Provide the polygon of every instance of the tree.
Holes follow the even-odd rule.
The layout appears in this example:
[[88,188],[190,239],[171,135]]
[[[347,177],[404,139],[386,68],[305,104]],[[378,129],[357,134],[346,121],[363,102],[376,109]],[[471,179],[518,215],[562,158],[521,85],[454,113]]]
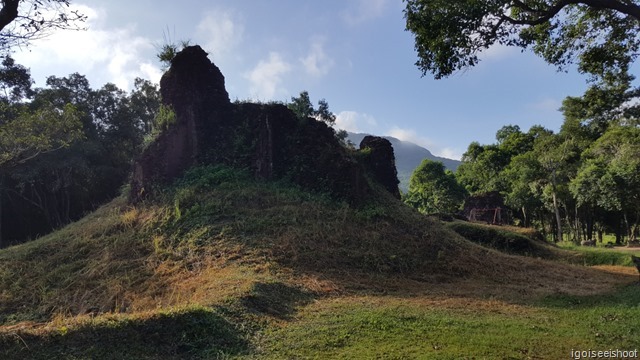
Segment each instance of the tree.
[[544,178],[542,168],[534,153],[530,151],[514,157],[509,164],[502,175],[507,183],[508,190],[505,197],[505,201],[507,205],[515,209],[519,209],[522,215],[522,225],[526,227],[530,226],[535,212],[544,206],[541,197],[541,184],[540,180]]
[[500,174],[509,163],[510,159],[510,155],[501,149],[499,145],[481,145],[476,142],[469,144],[468,151],[463,154],[462,161],[457,170],[455,175],[458,181],[472,194],[496,191],[504,191],[504,186]]
[[638,33],[640,22],[640,7],[635,0],[468,0],[459,1],[438,0],[406,0],[405,10],[406,28],[414,34],[418,60],[416,64],[424,74],[431,73],[438,79],[450,75],[456,71],[476,65],[479,61],[479,54],[493,45],[516,46],[524,49],[529,48],[548,62],[562,69],[577,59],[580,71],[598,76],[615,73],[625,73],[638,55],[640,40]]
[[311,117],[315,114],[315,110],[313,104],[310,99],[308,91],[301,91],[298,97],[291,97],[291,103],[287,104],[287,106],[290,110],[294,112],[299,119],[305,119]]
[[463,202],[466,195],[464,188],[457,182],[455,177],[450,170],[445,171],[444,165],[440,162],[424,159],[411,176],[408,192],[405,198],[405,202],[424,214],[453,214],[459,209]]
[[131,105],[137,117],[141,120],[145,134],[150,134],[153,129],[154,120],[158,114],[161,102],[160,96],[160,92],[157,85],[147,80],[139,78],[134,79],[134,88],[130,95],[130,99]]
[[6,52],[11,48],[15,46],[23,46],[28,45],[31,41],[45,37],[50,34],[52,30],[61,29],[80,30],[84,29],[79,25],[85,21],[87,17],[76,10],[69,10],[71,0],[3,0],[0,10],[0,52]]
[[309,93],[306,90],[301,92],[299,96],[291,98],[291,103],[287,104],[288,108],[296,114],[299,119],[305,119],[310,117],[323,122],[330,126],[335,125],[336,117],[329,109],[328,102],[324,99],[318,100],[318,108],[315,109],[309,97]]
[[[326,124],[333,129],[336,121],[336,115],[329,110],[328,102],[324,99],[318,100],[318,109],[315,109],[309,97],[309,93],[306,90],[301,92],[299,96],[291,98],[291,102],[286,105],[299,119],[304,120],[308,118],[313,118]],[[348,133],[344,130],[335,131],[334,128],[335,135],[342,145],[346,147],[353,148],[354,144],[348,140]]]
[[21,100],[29,98],[34,94],[31,88],[33,82],[29,70],[23,66],[15,63],[14,59],[9,56],[5,56],[2,62],[2,66],[0,69],[0,102],[6,103],[15,103]]
[[67,105],[61,113],[52,107],[43,108],[32,113],[24,112],[17,117],[0,125],[0,248],[3,244],[2,227],[2,211],[3,205],[2,198],[4,191],[4,177],[7,170],[33,159],[43,154],[51,152],[67,147],[82,136],[80,121],[76,109],[71,105]]
[[[136,88],[130,93],[124,92],[111,83],[96,90],[92,89],[84,75],[72,74],[67,77],[48,77],[46,88],[33,90],[32,98],[23,99],[16,103],[0,101],[8,106],[7,116],[1,118],[7,125],[0,125],[0,140],[0,157],[5,165],[0,167],[0,179],[3,183],[2,201],[7,203],[4,214],[0,214],[0,221],[4,221],[2,231],[8,240],[16,242],[42,234],[76,219],[117,194],[129,174],[133,157],[139,152],[145,132],[158,110],[159,94],[155,85],[143,80],[136,81]],[[72,108],[76,119],[74,127],[54,132],[53,127],[62,123],[58,117],[69,115]],[[66,137],[79,133],[80,138],[72,142]]]
[[595,204],[606,210],[616,212],[623,221],[627,235],[631,239],[636,238],[640,221],[640,129],[634,126],[613,126],[607,132],[591,145],[584,155],[586,160],[580,168],[578,174],[571,184],[571,189],[581,204]]
[[74,141],[81,138],[81,128],[78,113],[72,105],[67,105],[61,113],[52,107],[43,108],[32,113],[22,113],[19,117],[0,126],[0,169],[6,168],[16,164],[23,163],[41,154],[67,147]]

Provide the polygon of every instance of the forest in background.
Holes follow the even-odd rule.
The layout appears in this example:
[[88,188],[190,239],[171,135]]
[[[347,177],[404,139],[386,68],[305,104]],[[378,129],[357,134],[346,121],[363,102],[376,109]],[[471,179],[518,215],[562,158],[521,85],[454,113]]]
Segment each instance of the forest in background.
[[153,122],[159,109],[160,98],[157,86],[146,80],[136,79],[134,89],[128,93],[110,83],[93,90],[85,76],[76,73],[65,77],[48,77],[45,88],[32,88],[33,81],[27,68],[15,63],[10,57],[6,57],[0,68],[0,141],[2,145],[0,157],[0,183],[1,235],[5,246],[11,241],[18,242],[41,235],[79,218],[115,196],[128,179],[132,160],[139,152],[146,136],[150,136],[154,128]]

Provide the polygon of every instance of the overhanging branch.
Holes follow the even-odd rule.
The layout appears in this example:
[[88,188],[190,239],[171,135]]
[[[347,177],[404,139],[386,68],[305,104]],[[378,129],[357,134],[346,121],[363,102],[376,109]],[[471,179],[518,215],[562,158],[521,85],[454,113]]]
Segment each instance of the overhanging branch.
[[640,21],[640,6],[628,1],[623,2],[619,1],[603,0],[563,0],[555,2],[546,9],[536,9],[519,0],[513,0],[512,7],[518,8],[532,17],[526,18],[515,18],[505,15],[501,15],[502,20],[514,25],[529,25],[533,26],[542,24],[550,20],[566,7],[570,5],[575,5],[582,4],[593,8],[614,10]]

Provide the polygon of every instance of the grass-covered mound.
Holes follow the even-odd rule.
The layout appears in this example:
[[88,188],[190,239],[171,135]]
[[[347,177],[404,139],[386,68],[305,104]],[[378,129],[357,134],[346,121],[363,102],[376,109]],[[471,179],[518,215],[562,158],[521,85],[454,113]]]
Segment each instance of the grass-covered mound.
[[587,266],[607,265],[624,266],[634,266],[628,253],[616,249],[579,246],[572,243],[561,243],[560,246],[546,242],[539,232],[530,228],[522,228],[511,226],[499,226],[461,221],[445,222],[444,225],[470,241],[486,247],[510,254],[554,260]]
[[132,206],[121,197],[78,222],[35,241],[0,251],[0,358],[210,358],[269,353],[266,336],[272,328],[297,321],[299,309],[330,299],[358,296],[430,297],[437,295],[516,302],[556,293],[578,296],[614,290],[615,286],[635,280],[633,274],[554,263],[533,258],[508,255],[471,243],[436,221],[427,219],[381,190],[367,203],[356,207],[282,183],[257,181],[242,171],[224,167],[197,167],[155,199]]
[[526,232],[509,227],[493,226],[461,221],[456,221],[445,224],[450,229],[451,229],[468,240],[483,246],[489,247],[504,252],[512,254],[537,257],[550,258],[554,258],[554,252],[549,245],[540,238],[539,233],[532,231]]

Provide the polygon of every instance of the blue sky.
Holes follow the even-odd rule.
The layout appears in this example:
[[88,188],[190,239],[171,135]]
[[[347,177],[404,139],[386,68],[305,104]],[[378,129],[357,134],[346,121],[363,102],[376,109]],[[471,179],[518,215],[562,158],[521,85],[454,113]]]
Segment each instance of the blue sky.
[[585,78],[575,71],[560,73],[533,54],[512,48],[494,47],[483,53],[480,65],[442,80],[422,76],[414,64],[416,60],[412,35],[404,30],[403,3],[399,0],[337,0],[315,1],[288,0],[266,1],[253,0],[217,1],[185,0],[179,2],[160,0],[110,1],[85,0],[73,2],[73,6],[89,16],[87,32],[58,31],[45,39],[34,42],[30,48],[15,51],[14,56],[18,62],[30,68],[37,86],[43,86],[47,75],[65,76],[74,72],[86,75],[95,89],[110,81],[125,89],[130,89],[135,77],[143,77],[158,82],[162,72],[154,54],[167,36],[172,40],[187,39],[203,47],[225,75],[227,88],[231,98],[286,101],[303,90],[308,90],[313,102],[325,97],[338,119],[338,126],[347,130],[393,136],[423,145],[437,155],[458,159],[472,141],[493,144],[496,131],[504,125],[517,123],[524,131],[536,123],[557,131],[562,123],[562,115],[558,110],[564,97],[581,95],[586,88]]

